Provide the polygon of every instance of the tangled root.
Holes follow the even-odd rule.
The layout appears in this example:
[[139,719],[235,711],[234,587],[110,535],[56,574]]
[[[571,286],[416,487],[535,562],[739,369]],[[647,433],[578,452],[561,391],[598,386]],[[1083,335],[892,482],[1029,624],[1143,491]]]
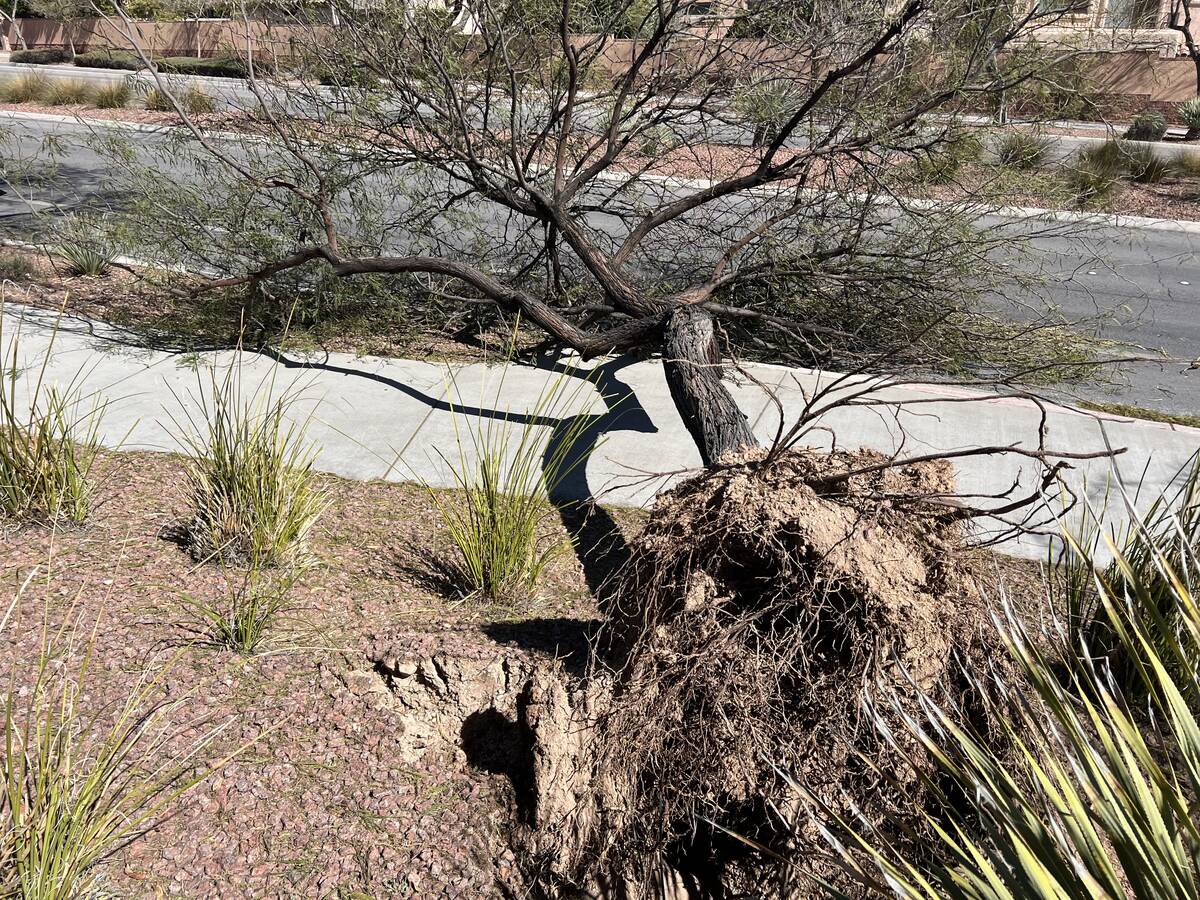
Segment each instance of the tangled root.
[[684,483],[660,499],[633,550],[609,611],[609,669],[575,692],[563,684],[533,683],[526,693],[526,722],[535,741],[535,817],[543,863],[563,884],[621,884],[623,896],[646,896],[637,887],[661,882],[664,869],[734,897],[793,893],[796,868],[776,861],[804,859],[816,843],[792,822],[799,807],[793,780],[838,809],[856,808],[873,822],[906,820],[894,782],[918,791],[919,779],[881,739],[863,704],[865,697],[911,704],[919,689],[951,708],[970,701],[955,660],[991,654],[982,599],[955,562],[962,534],[943,503],[954,487],[949,463],[928,463],[843,477],[884,460],[872,453],[790,454],[766,464],[757,450],[730,466]]

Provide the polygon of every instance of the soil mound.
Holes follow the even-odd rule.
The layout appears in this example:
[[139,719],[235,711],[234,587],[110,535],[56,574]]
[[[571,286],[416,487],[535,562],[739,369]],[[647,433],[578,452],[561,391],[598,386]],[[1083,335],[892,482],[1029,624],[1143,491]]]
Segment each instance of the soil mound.
[[[607,669],[580,686],[536,677],[526,690],[523,718],[534,742],[534,847],[541,868],[560,883],[623,896],[663,895],[665,884],[710,896],[806,896],[798,881],[805,867],[779,863],[806,859],[815,846],[795,824],[799,803],[793,780],[842,810],[855,807],[870,820],[905,822],[902,802],[919,800],[918,779],[885,747],[863,706],[864,697],[910,706],[918,689],[967,714],[971,699],[957,674],[956,657],[991,656],[981,598],[955,557],[962,544],[961,526],[946,514],[954,476],[948,463],[927,463],[894,470],[874,453],[789,454],[768,463],[755,451],[726,467],[683,484],[661,498],[638,539],[609,609]],[[880,789],[889,778],[912,787],[912,792]]]

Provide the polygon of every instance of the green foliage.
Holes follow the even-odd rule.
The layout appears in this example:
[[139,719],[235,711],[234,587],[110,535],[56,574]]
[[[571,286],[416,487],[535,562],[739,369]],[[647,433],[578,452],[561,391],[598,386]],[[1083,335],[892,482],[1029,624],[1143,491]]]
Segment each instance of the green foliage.
[[75,233],[65,232],[56,253],[65,264],[68,273],[75,276],[88,277],[102,277],[109,274],[117,255],[113,248],[105,246],[93,236],[85,234],[76,226]]
[[146,109],[151,111],[166,112],[175,112],[175,106],[169,93],[158,88],[151,88],[145,95],[143,99],[143,104]]
[[1091,119],[1096,113],[1099,92],[1090,71],[1095,62],[1085,54],[1064,57],[1051,44],[1032,41],[1026,45],[1014,48],[1009,52],[1002,68],[1006,77],[1018,82],[1005,98],[1011,111],[1023,117],[1042,119]]
[[[41,627],[41,645],[36,661],[13,663],[3,707],[4,747],[0,759],[0,886],[5,896],[31,900],[73,900],[104,895],[98,864],[143,834],[162,812],[231,757],[207,768],[200,759],[226,725],[180,738],[178,724],[171,721],[178,704],[160,700],[174,661],[158,673],[142,673],[116,705],[99,716],[86,705],[97,624],[84,630],[73,610],[57,630],[49,625],[48,609]],[[0,627],[5,629],[28,584],[28,580],[9,606]]]
[[76,55],[73,60],[73,64],[80,67],[138,71],[145,67],[141,60],[134,54],[124,51],[102,49]]
[[[643,37],[653,33],[658,23],[658,0],[571,0],[568,11],[571,32],[585,34],[600,33],[622,38]],[[534,36],[558,34],[561,26],[564,4],[559,0],[509,0],[495,9],[494,15],[506,22],[519,23],[520,32]],[[456,28],[453,16],[449,16],[452,27]]]
[[640,154],[651,159],[655,159],[680,146],[681,141],[671,128],[665,125],[657,125],[647,129],[640,135],[640,139],[637,145]]
[[1051,142],[1049,138],[1024,131],[1011,130],[1005,132],[998,140],[994,151],[999,165],[1019,171],[1029,171],[1041,168],[1046,162]]
[[214,98],[198,86],[189,86],[184,89],[169,92],[156,87],[149,90],[144,97],[143,104],[147,110],[163,112],[175,112],[177,103],[186,115],[196,115],[212,113],[216,107]]
[[[868,833],[815,797],[810,799],[845,876],[871,896],[964,900],[1018,900],[1035,897],[1087,900],[1106,897],[1182,900],[1200,895],[1200,826],[1194,814],[1200,795],[1200,725],[1196,712],[1200,689],[1200,606],[1197,602],[1197,514],[1160,496],[1158,523],[1144,528],[1134,547],[1108,543],[1114,562],[1101,564],[1075,535],[1067,534],[1071,554],[1093,589],[1109,652],[1127,660],[1124,681],[1110,679],[1103,656],[1088,646],[1069,648],[1079,656],[1064,662],[1047,654],[1042,636],[1032,635],[1011,608],[998,625],[1016,669],[989,710],[1005,741],[982,736],[928,698],[923,721],[908,717],[900,731],[883,736],[922,772],[925,759],[932,759],[936,771],[922,780],[951,814],[949,820],[928,814],[923,860],[881,832]],[[1195,504],[1191,491],[1181,502]]]
[[1118,185],[1121,177],[1125,170],[1125,154],[1121,145],[1115,141],[1108,141],[1102,144],[1089,147],[1081,152],[1070,171],[1069,176],[1072,188],[1077,200],[1081,205],[1104,199],[1112,194]]
[[45,101],[51,89],[50,80],[40,73],[28,73],[0,83],[0,101],[17,104],[38,102]]
[[132,91],[127,82],[120,82],[103,85],[97,89],[94,100],[94,105],[100,109],[119,109],[127,107],[132,97]]
[[1185,152],[1179,154],[1172,158],[1170,165],[1171,170],[1178,176],[1186,178],[1200,178],[1200,153]]
[[1124,136],[1125,140],[1153,142],[1161,141],[1165,135],[1168,127],[1165,117],[1159,112],[1151,110],[1142,113],[1136,116]]
[[1133,181],[1141,183],[1158,183],[1165,179],[1171,170],[1171,166],[1168,161],[1155,151],[1153,147],[1141,145],[1131,145],[1123,148],[1125,167],[1129,176]]
[[1189,134],[1200,131],[1200,95],[1177,105],[1176,110],[1180,118],[1189,130]]
[[214,645],[247,654],[254,654],[266,648],[276,637],[280,622],[293,607],[292,592],[303,568],[267,569],[252,567],[239,574],[227,572],[224,592],[218,599],[208,600],[186,596],[181,599],[186,613],[193,617],[201,634]]
[[[200,58],[194,57],[166,57],[154,60],[156,65],[160,71],[173,74],[242,79],[248,77],[251,69],[245,60],[234,57]],[[254,60],[254,68],[257,74],[264,74],[273,70],[268,59],[264,58]]]
[[215,99],[207,92],[196,86],[189,86],[183,93],[180,99],[181,104],[186,112],[190,115],[210,114],[216,111]]
[[[1136,604],[1140,616],[1150,616],[1173,642],[1188,628],[1188,610],[1181,606],[1172,578],[1163,568],[1163,564],[1172,572],[1190,567],[1195,550],[1200,548],[1200,457],[1196,458],[1171,482],[1175,485],[1154,498],[1132,526],[1121,533],[1105,534],[1103,523],[1087,513],[1073,530],[1070,540],[1084,550],[1071,547],[1059,557],[1057,568],[1061,578],[1053,599],[1065,614],[1077,647],[1083,641],[1094,655],[1105,659],[1127,698],[1142,700],[1143,689],[1138,670],[1143,661],[1131,657],[1108,619],[1099,613],[1104,602],[1096,587],[1093,559],[1108,541],[1120,549],[1116,559],[1098,573],[1108,589]],[[1165,658],[1171,655],[1171,645],[1156,647]]]
[[946,135],[943,140],[916,156],[912,171],[913,178],[920,183],[938,185],[948,184],[954,180],[965,166],[978,160],[982,157],[983,145],[981,139],[975,134],[969,131],[953,131]]
[[[46,382],[46,372],[53,350],[53,339],[31,384],[22,377],[19,329],[11,338],[0,379],[0,516],[52,524],[62,522],[81,524],[90,513],[93,487],[91,475],[97,452],[100,410],[96,405],[86,409],[74,384],[59,387]],[[0,346],[4,340],[3,320],[0,316]]]
[[45,102],[49,105],[88,105],[94,100],[95,94],[93,86],[87,81],[72,79],[54,79],[51,84],[46,96]]
[[788,79],[774,79],[765,81],[756,81],[741,85],[733,97],[733,107],[738,119],[753,128],[753,145],[758,146],[768,145],[786,124],[797,108],[800,101],[795,84]]
[[815,0],[749,0],[744,9],[737,14],[730,35],[736,39],[771,40],[786,40],[801,33],[812,24],[816,9]]
[[325,496],[317,482],[313,466],[315,452],[304,439],[309,420],[289,421],[288,415],[298,398],[290,393],[275,396],[272,383],[259,384],[251,397],[244,394],[240,361],[220,376],[213,372],[206,390],[200,390],[200,411],[197,416],[186,404],[184,420],[175,422],[190,456],[186,472],[195,512],[188,528],[192,552],[197,558],[258,568],[295,566],[304,556],[307,537],[326,506]]
[[[444,458],[460,490],[454,493],[429,490],[460,557],[453,573],[473,596],[504,604],[526,598],[549,563],[571,547],[571,541],[546,537],[547,523],[557,517],[547,501],[586,458],[576,450],[586,427],[585,410],[591,405],[590,382],[580,381],[573,389],[566,374],[548,379],[527,414],[526,418],[564,420],[570,423],[551,432],[511,421],[508,415],[477,417],[455,408],[454,421],[458,458],[456,464]],[[507,365],[494,394],[498,399],[503,393]],[[481,399],[480,408],[497,408],[492,400]]]
[[70,55],[66,49],[49,48],[47,49],[15,50],[10,54],[10,62],[24,64],[62,64],[70,61]]

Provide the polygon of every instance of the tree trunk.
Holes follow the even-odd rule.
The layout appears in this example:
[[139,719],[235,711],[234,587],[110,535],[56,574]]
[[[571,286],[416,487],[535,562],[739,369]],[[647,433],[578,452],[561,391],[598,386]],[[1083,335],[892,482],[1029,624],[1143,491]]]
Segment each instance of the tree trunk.
[[672,397],[690,434],[698,447],[705,466],[710,467],[719,462],[725,454],[758,444],[752,433],[746,417],[722,381],[722,371],[712,315],[700,309],[686,305],[674,311],[667,320],[664,329],[665,374]]

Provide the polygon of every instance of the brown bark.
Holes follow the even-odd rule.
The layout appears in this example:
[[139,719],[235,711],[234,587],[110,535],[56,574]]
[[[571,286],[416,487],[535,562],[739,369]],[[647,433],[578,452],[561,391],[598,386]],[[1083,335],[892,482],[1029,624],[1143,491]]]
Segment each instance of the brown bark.
[[670,313],[664,325],[665,374],[672,397],[690,434],[698,447],[705,466],[710,468],[728,453],[757,445],[746,417],[722,381],[722,373],[713,317],[701,308],[686,305]]

